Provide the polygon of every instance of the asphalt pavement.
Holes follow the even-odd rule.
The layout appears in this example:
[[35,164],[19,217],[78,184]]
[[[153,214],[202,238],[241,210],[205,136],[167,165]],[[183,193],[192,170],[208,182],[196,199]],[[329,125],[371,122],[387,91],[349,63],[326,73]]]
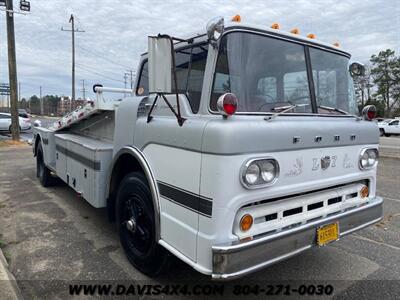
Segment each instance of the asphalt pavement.
[[[35,165],[30,147],[0,148],[0,243],[10,264],[10,271],[14,274],[23,296],[28,299],[68,298],[68,284],[72,282],[111,283],[172,284],[182,283],[215,285],[210,278],[200,274],[184,263],[175,259],[168,273],[156,279],[151,279],[135,270],[128,262],[120,246],[115,226],[109,223],[104,209],[95,209],[76,195],[73,190],[63,184],[50,188],[41,187],[36,177]],[[396,299],[400,293],[400,189],[399,185],[400,173],[400,159],[381,158],[378,170],[378,194],[385,199],[383,221],[344,238],[323,248],[314,248],[295,257],[238,280],[224,284],[230,287],[241,284],[253,286],[257,284],[263,286],[269,283],[297,285],[301,282],[313,282],[331,284],[334,288],[334,293],[327,298],[340,299]]]

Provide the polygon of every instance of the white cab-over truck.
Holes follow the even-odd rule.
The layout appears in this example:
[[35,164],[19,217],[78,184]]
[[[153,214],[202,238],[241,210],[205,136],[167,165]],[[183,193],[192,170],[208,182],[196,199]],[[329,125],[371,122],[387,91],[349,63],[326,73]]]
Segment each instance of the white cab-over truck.
[[[350,54],[333,45],[277,29],[240,23],[227,23],[221,18],[210,21],[204,32],[184,39],[163,35],[149,37],[148,52],[141,55],[134,91],[94,86],[98,99],[66,116],[49,128],[36,127],[33,151],[37,161],[37,174],[42,186],[49,186],[57,176],[96,208],[106,207],[111,220],[116,222],[122,246],[132,265],[149,276],[157,275],[165,266],[171,253],[202,273],[219,280],[239,277],[300,253],[315,246],[320,247],[377,222],[382,219],[382,199],[376,195],[379,129],[372,120],[377,110],[368,105],[359,116],[353,89],[352,75],[362,73],[362,64],[349,63]],[[124,92],[130,95],[118,101],[105,99],[113,92]]]

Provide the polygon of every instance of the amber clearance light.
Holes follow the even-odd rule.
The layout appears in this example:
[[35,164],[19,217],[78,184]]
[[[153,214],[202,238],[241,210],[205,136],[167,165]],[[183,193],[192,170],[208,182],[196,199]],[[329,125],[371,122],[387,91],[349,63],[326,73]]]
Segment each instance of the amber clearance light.
[[293,28],[290,32],[293,34],[300,34],[300,30],[297,28]]
[[365,198],[369,196],[369,188],[367,186],[363,186],[360,191],[360,194],[361,198]]
[[251,215],[247,214],[246,214],[241,218],[240,222],[239,227],[240,225],[240,230],[244,232],[247,231],[252,227],[253,223],[253,217]]
[[236,15],[234,16],[233,16],[231,20],[232,22],[236,22],[240,23],[241,21],[241,16],[240,15]]
[[278,23],[273,23],[271,26],[272,29],[278,29],[279,31],[280,27],[280,24]]

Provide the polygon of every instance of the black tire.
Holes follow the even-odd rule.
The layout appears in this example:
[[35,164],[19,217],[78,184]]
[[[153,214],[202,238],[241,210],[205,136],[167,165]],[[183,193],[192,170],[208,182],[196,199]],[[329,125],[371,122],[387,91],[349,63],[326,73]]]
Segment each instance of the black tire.
[[[12,132],[12,125],[10,125],[9,130],[10,135]],[[22,131],[20,125],[19,128],[20,133]]]
[[39,179],[40,182],[43,187],[48,187],[53,185],[56,179],[52,177],[51,172],[45,165],[43,157],[43,150],[40,142],[37,149],[36,157],[37,169],[37,174],[36,174]]
[[384,133],[385,137],[390,137],[391,135],[392,134]]
[[385,133],[384,129],[380,128],[379,131],[380,131],[380,135],[381,137],[385,135]]
[[[137,172],[133,172],[126,175],[119,186],[116,198],[116,222],[121,244],[129,261],[135,268],[149,277],[153,277],[163,273],[169,265],[170,259],[170,255],[168,251],[157,243],[155,235],[155,229],[154,210],[151,193],[146,178],[142,173]],[[133,224],[135,226],[128,226]]]

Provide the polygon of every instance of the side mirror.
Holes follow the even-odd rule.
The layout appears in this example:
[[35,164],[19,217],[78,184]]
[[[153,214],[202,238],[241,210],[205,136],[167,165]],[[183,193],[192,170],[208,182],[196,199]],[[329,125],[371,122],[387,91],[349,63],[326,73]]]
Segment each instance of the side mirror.
[[224,18],[222,17],[216,17],[209,21],[206,27],[208,38],[210,43],[215,47],[217,44],[217,42],[222,35],[224,30]]
[[167,37],[162,36],[158,36],[148,37],[148,61],[149,83],[149,93],[155,93],[159,94],[161,93],[170,94],[172,90],[171,85],[172,79],[171,81],[172,59],[172,39]]
[[365,66],[362,64],[358,62],[352,62],[349,67],[349,71],[352,77],[354,77],[361,76],[365,74]]

